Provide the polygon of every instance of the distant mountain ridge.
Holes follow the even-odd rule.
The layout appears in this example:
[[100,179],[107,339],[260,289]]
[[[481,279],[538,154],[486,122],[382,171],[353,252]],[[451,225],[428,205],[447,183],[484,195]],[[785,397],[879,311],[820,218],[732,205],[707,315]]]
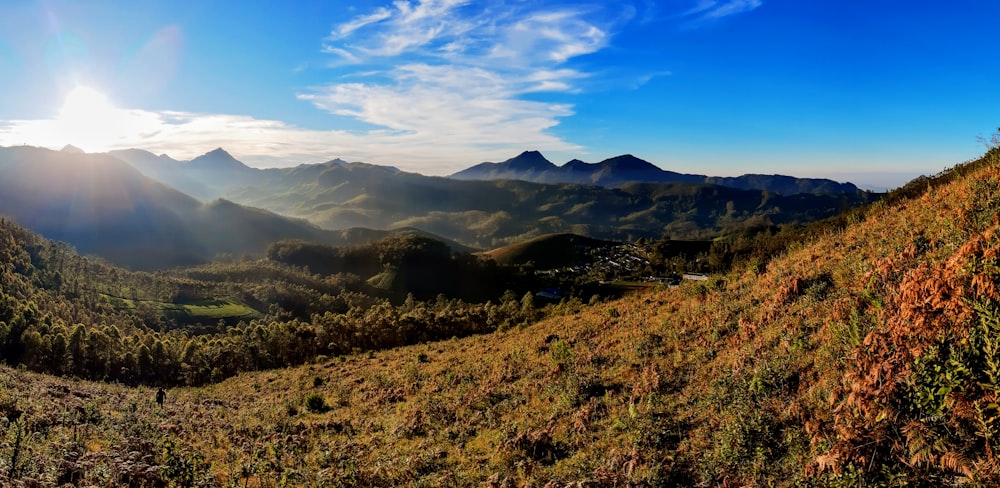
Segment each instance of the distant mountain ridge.
[[168,157],[135,150],[126,152],[141,162],[133,165],[107,154],[89,154],[73,149],[57,151],[27,146],[0,148],[0,214],[51,239],[67,242],[85,254],[96,254],[116,264],[143,270],[201,264],[220,254],[263,254],[269,244],[282,239],[297,239],[337,246],[361,244],[393,235],[417,234],[443,241],[454,249],[465,249],[460,245],[434,235],[413,229],[386,231],[359,229],[348,231],[325,230],[303,219],[283,216],[270,211],[250,207],[217,197],[205,203],[142,173],[134,166],[144,165],[148,168],[166,168],[163,173],[188,184],[197,184],[208,193],[209,186],[200,184],[199,178],[216,178],[203,181],[232,181],[242,174],[253,175],[260,171],[247,167],[220,149],[188,163],[181,163]]
[[246,165],[220,147],[188,161],[178,161],[166,155],[157,155],[141,149],[132,149],[109,151],[110,155],[129,163],[145,175],[201,199],[210,200],[219,197],[216,188],[223,186],[229,189],[243,187],[253,184],[260,176],[261,170]]
[[793,195],[801,193],[822,194],[853,194],[861,190],[852,183],[841,183],[828,179],[802,178],[780,175],[747,174],[737,177],[718,177],[679,173],[662,169],[651,163],[629,154],[618,156],[596,163],[589,163],[575,159],[559,167],[548,160],[538,151],[526,151],[517,156],[499,163],[489,162],[481,163],[453,174],[449,178],[460,180],[516,180],[543,183],[566,183],[595,185],[610,188],[615,188],[627,183],[703,183],[747,190],[762,190],[785,195]]
[[[247,206],[267,209],[278,214],[304,218],[324,229],[370,228],[387,230],[411,227],[421,229],[471,248],[490,249],[551,233],[574,233],[599,239],[624,241],[641,237],[652,238],[668,235],[675,239],[707,239],[746,228],[816,220],[878,197],[864,192],[782,195],[772,190],[730,188],[706,183],[703,177],[666,172],[634,156],[624,155],[595,165],[576,160],[560,170],[537,151],[529,151],[505,163],[486,163],[488,170],[530,175],[542,181],[557,171],[576,171],[586,183],[530,182],[516,179],[466,180],[409,173],[393,167],[339,160],[283,168],[253,169],[233,162],[220,149],[203,157],[215,160],[209,173],[197,164],[175,162],[142,150],[111,153],[144,169],[148,174],[201,199],[223,198]],[[680,182],[641,182],[665,176]],[[619,183],[613,187],[595,185],[593,181]],[[171,170],[167,173],[155,174],[163,165]]]

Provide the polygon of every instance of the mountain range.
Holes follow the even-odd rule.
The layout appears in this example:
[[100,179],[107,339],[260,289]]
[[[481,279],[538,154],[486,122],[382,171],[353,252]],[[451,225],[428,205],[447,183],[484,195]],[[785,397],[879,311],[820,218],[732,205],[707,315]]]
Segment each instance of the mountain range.
[[[561,183],[555,184],[513,180],[478,181],[426,176],[389,167],[338,160],[289,168],[257,169],[245,165],[221,148],[185,162],[137,149],[90,155],[70,146],[61,151],[23,146],[0,148],[0,213],[48,237],[73,244],[81,253],[98,255],[132,269],[158,269],[204,263],[218,255],[261,255],[270,243],[284,239],[297,239],[329,245],[355,245],[394,234],[418,234],[444,241],[454,250],[491,249],[551,233],[574,233],[598,239],[625,241],[641,238],[707,239],[748,229],[811,221],[828,217],[878,197],[866,192],[780,194],[770,190],[733,188],[700,182],[663,183],[631,182],[612,188],[590,184]],[[602,181],[634,179],[630,176],[650,171],[650,165],[628,155],[596,165],[607,176]],[[544,160],[539,153],[526,153],[505,166],[529,172]]]
[[526,151],[515,157],[499,163],[484,162],[453,174],[451,178],[465,180],[495,180],[499,179],[518,180],[545,183],[564,183],[589,184],[612,188],[631,182],[658,183],[696,183],[717,185],[732,188],[752,190],[763,190],[784,195],[791,195],[803,193],[824,194],[849,194],[859,192],[858,187],[851,183],[841,183],[828,179],[802,178],[780,175],[747,174],[737,177],[718,177],[680,173],[664,170],[653,164],[629,154],[618,156],[596,163],[589,163],[576,159],[570,161],[561,166],[555,165],[537,151]]
[[[149,176],[203,199],[223,198],[242,204],[305,219],[327,230],[360,227],[379,229],[415,227],[473,248],[490,249],[540,235],[570,232],[603,239],[625,240],[641,237],[705,238],[753,225],[811,221],[878,197],[858,190],[852,185],[842,187],[842,192],[822,192],[823,185],[788,177],[777,177],[771,181],[790,180],[794,186],[814,190],[807,193],[731,187],[697,181],[688,174],[687,181],[668,183],[636,182],[630,175],[656,167],[627,155],[599,165],[609,181],[621,182],[614,188],[586,183],[544,183],[506,179],[483,181],[420,175],[389,167],[337,159],[319,164],[305,164],[291,168],[253,169],[239,162],[220,148],[186,163],[136,149],[110,153],[129,162]],[[543,167],[544,159],[539,153],[526,153],[506,166],[526,172]],[[737,183],[747,186],[764,181],[745,178]]]

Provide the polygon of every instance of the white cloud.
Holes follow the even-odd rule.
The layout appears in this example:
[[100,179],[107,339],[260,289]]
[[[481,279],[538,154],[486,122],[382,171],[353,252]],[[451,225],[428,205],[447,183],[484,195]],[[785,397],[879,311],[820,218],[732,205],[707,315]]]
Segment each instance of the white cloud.
[[569,10],[537,13],[520,20],[505,28],[506,34],[501,43],[494,47],[493,57],[507,57],[515,59],[534,59],[538,61],[547,60],[557,64],[565,62],[571,58],[595,52],[604,47],[608,36],[606,32],[582,18],[582,13]]
[[443,142],[473,146],[506,145],[512,147],[540,147],[561,150],[577,147],[543,132],[557,124],[556,118],[572,115],[572,108],[567,105],[516,99],[515,95],[538,85],[539,81],[529,80],[517,83],[499,76],[493,72],[479,68],[417,64],[403,66],[392,72],[397,82],[391,86],[357,83],[331,85],[300,97],[334,114],[356,118],[364,122],[389,129],[400,137],[425,139],[435,144]]

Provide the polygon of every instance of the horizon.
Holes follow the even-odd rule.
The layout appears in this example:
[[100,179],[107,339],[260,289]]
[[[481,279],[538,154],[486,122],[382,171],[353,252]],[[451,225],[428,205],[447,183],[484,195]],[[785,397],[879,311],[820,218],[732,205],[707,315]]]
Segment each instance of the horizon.
[[251,167],[272,167],[319,163],[337,158],[389,166],[426,175],[448,175],[484,161],[501,162],[529,149],[538,149],[552,161],[598,161],[629,153],[667,170],[720,177],[754,173],[831,179],[874,188],[894,188],[921,174],[929,175],[983,153],[977,137],[992,134],[1000,98],[987,84],[1000,69],[989,61],[990,20],[1000,13],[1000,5],[977,3],[949,9],[888,1],[856,6],[832,2],[787,5],[769,0],[692,0],[685,2],[616,2],[612,4],[464,2],[459,0],[357,1],[348,6],[311,2],[246,9],[229,0],[177,10],[166,1],[134,5],[111,1],[75,3],[20,0],[0,5],[0,69],[9,74],[0,83],[0,146],[29,144],[58,150],[69,143],[91,153],[135,147],[186,161],[220,146]]
[[[525,150],[514,156],[498,161],[486,161],[470,164],[453,173],[440,175],[427,174],[390,165],[348,160],[338,157],[334,157],[317,163],[298,163],[288,166],[279,166],[257,167],[249,164],[222,147],[218,147],[188,159],[177,159],[166,153],[159,154],[140,148],[128,148],[103,152],[89,152],[69,143],[60,149],[25,144],[20,146],[6,146],[0,145],[0,149],[19,147],[27,147],[58,152],[77,152],[85,154],[103,154],[115,157],[112,151],[143,151],[157,157],[165,157],[179,164],[187,163],[215,152],[221,151],[243,164],[254,169],[275,169],[290,168],[298,166],[324,164],[338,161],[347,164],[371,164],[398,169],[405,172],[428,176],[449,178],[455,174],[482,164],[499,164],[518,157],[526,153],[537,153],[558,168],[580,158],[575,158],[561,162],[552,161],[540,151],[534,150]],[[897,188],[919,176],[932,176],[928,174],[916,174],[900,184],[892,186],[883,186],[876,183],[869,181],[856,181],[848,179],[841,179],[819,176],[818,177],[776,173],[770,173],[712,174],[686,173],[712,177],[736,177],[752,175],[777,176],[788,176],[798,178],[828,179],[840,183],[852,183],[860,189],[876,192],[884,192]],[[600,164],[612,159],[624,156],[631,156],[653,165],[665,171],[673,171],[670,169],[630,153],[626,153],[605,158],[599,161],[582,161],[587,164]],[[883,175],[888,177],[887,182],[899,176],[899,174]]]

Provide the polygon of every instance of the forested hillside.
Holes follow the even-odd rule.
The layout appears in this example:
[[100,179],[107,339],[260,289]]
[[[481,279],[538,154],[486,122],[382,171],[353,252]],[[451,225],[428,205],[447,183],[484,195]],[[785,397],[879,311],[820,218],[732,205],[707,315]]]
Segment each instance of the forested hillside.
[[[543,312],[511,291],[488,288],[503,280],[479,284],[416,279],[415,274],[428,273],[412,263],[436,248],[437,264],[466,274],[485,270],[452,254],[445,244],[412,235],[343,250],[323,247],[325,251],[348,256],[346,268],[320,275],[280,262],[291,258],[302,243],[287,243],[274,249],[276,260],[245,260],[156,273],[131,272],[95,259],[80,256],[64,244],[48,241],[3,218],[0,223],[0,358],[8,364],[46,373],[133,384],[204,384],[242,372],[300,364],[318,357],[381,349],[490,331],[538,318]],[[355,273],[367,267],[377,273],[391,268],[400,272],[399,281],[384,289],[367,283]],[[475,304],[458,300],[461,296],[478,298]]]

